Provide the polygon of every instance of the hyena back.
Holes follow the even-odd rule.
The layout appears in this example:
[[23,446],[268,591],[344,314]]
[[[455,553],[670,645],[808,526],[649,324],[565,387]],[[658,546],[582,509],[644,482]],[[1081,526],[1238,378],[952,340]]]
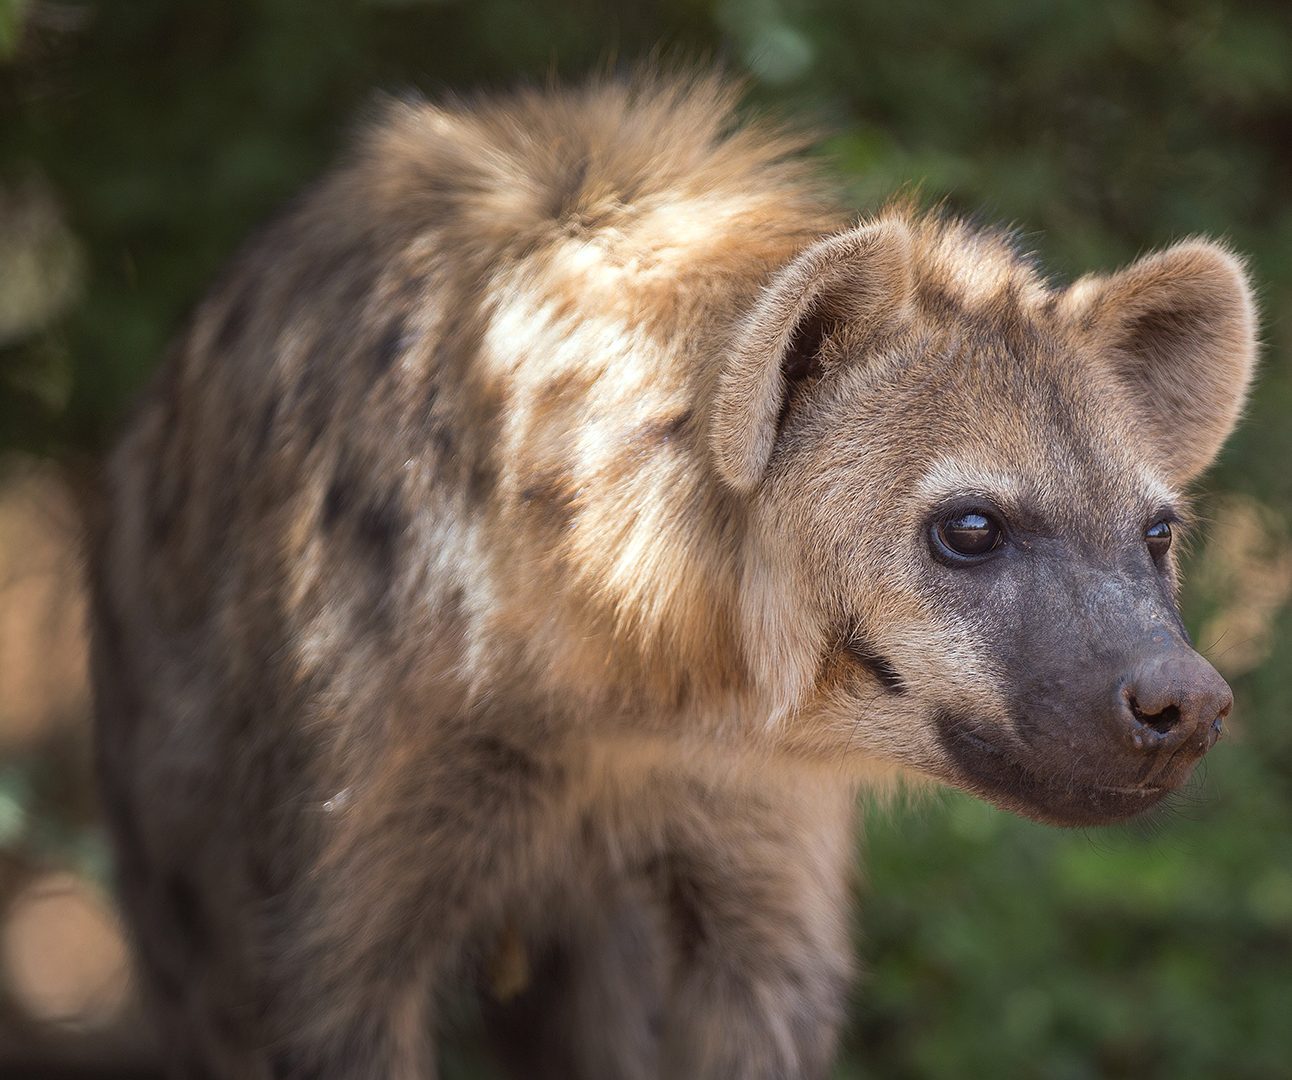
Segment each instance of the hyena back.
[[102,789],[141,967],[176,1077],[429,1077],[454,995],[475,995],[502,1060],[522,1076],[819,1078],[829,1071],[850,979],[848,891],[856,787],[906,777],[941,780],[1045,821],[1085,824],[1135,814],[1181,783],[1221,730],[1229,689],[1189,646],[1176,610],[1171,532],[1184,517],[1182,489],[1212,460],[1240,412],[1254,358],[1253,312],[1241,266],[1220,246],[1191,240],[1113,274],[1053,288],[1002,234],[898,210],[850,224],[789,134],[733,119],[734,93],[718,80],[656,80],[527,93],[468,106],[392,105],[339,166],[251,244],[196,312],[107,467],[108,515],[95,543],[95,676]]

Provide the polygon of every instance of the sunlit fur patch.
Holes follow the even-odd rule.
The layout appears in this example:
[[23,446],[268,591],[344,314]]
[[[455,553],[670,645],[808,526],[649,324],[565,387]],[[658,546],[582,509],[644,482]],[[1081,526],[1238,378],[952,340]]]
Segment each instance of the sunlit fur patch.
[[927,468],[915,487],[916,494],[930,505],[945,499],[964,495],[978,496],[996,501],[1005,506],[1015,505],[1021,501],[1027,490],[1017,477],[986,468],[979,464],[952,458],[943,458],[935,461]]
[[1186,514],[1185,501],[1181,494],[1146,465],[1141,464],[1137,470],[1139,486],[1144,496],[1145,501],[1150,507],[1159,509],[1168,508],[1178,508],[1177,512],[1182,516]]

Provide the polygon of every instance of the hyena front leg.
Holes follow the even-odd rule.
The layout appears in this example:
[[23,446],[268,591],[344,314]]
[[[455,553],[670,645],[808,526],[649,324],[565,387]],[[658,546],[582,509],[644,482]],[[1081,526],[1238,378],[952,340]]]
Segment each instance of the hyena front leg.
[[676,961],[674,986],[664,1030],[662,1076],[714,1080],[811,1080],[827,1075],[834,1058],[852,976],[849,931],[849,867],[852,850],[852,792],[841,787],[807,796],[777,787],[751,791],[706,791],[683,804],[657,868],[672,916]]
[[[432,1080],[436,1073],[437,1013],[445,994],[462,978],[465,946],[499,921],[508,897],[521,890],[553,798],[559,797],[560,774],[545,758],[495,736],[463,732],[401,759],[384,758],[376,764],[352,763],[356,778],[326,810],[323,800],[302,804],[303,821],[288,834],[313,835],[312,856],[262,912],[262,947],[253,959],[262,1023],[262,1055],[268,1069],[236,1078],[265,1075],[276,1080]],[[271,860],[276,849],[271,843],[262,854]]]
[[401,981],[380,988],[370,995],[356,993],[344,1008],[332,1010],[330,1031],[313,1022],[261,1049],[258,1055],[264,1067],[259,1072],[230,1073],[230,1077],[264,1076],[273,1080],[434,1080],[436,1073],[435,1045],[427,984]]
[[[279,874],[271,892],[258,889],[260,875],[242,872],[261,860],[253,851],[225,848],[224,881],[172,869],[160,876],[161,886],[134,907],[140,973],[154,1001],[168,1077],[178,1080],[433,1080],[435,1072],[431,989],[435,983],[434,945],[410,917],[416,910],[412,895],[395,900],[409,882],[379,860],[330,868],[337,876],[314,879],[308,863]],[[223,889],[236,889],[237,899],[208,904]],[[371,876],[364,888],[352,876],[356,870]],[[127,895],[148,884],[135,879]],[[181,893],[177,882],[194,883]]]
[[666,925],[652,882],[646,876],[600,870],[590,877],[596,897],[574,893],[558,925],[526,942],[529,970],[523,991],[503,1001],[488,999],[485,1012],[489,1040],[515,1080],[660,1080],[659,1030],[665,1002],[666,954]]
[[[375,911],[363,937],[342,924],[328,945],[314,935],[336,916],[319,905],[314,883],[296,870],[267,890],[260,874],[245,871],[259,859],[240,844],[220,846],[218,836],[208,846],[222,856],[218,876],[210,859],[165,860],[156,852],[145,865],[123,841],[117,845],[126,872],[122,896],[136,946],[136,974],[153,1008],[166,1075],[174,1080],[326,1080],[377,1078],[428,1080],[434,1076],[427,971],[412,937]],[[383,966],[369,961],[364,952],[384,939]],[[351,903],[363,903],[356,890]]]
[[[305,933],[287,943],[282,970],[287,974],[287,992],[297,995],[299,1024],[280,1025],[275,1052],[275,1080],[434,1080],[439,1030],[437,1007],[467,975],[463,946],[503,923],[500,911],[521,873],[534,836],[510,807],[457,805],[448,813],[426,805],[416,811],[417,822],[377,818],[372,829],[347,848],[345,864],[328,866],[322,895],[300,922]],[[478,793],[487,805],[490,784],[477,775]],[[423,775],[430,791],[443,779],[428,770]]]

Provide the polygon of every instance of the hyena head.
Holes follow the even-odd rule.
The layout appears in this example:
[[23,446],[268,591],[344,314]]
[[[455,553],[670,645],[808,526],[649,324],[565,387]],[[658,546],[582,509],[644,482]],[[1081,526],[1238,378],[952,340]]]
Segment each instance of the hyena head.
[[960,225],[891,217],[818,242],[773,279],[742,326],[718,389],[712,438],[719,471],[748,501],[755,542],[745,565],[744,632],[753,668],[793,721],[785,726],[826,752],[859,754],[913,768],[1032,817],[1064,825],[1110,821],[1141,811],[1181,784],[1220,735],[1232,701],[1227,683],[1191,646],[1177,608],[1176,548],[1187,518],[1181,491],[1216,455],[1240,413],[1256,354],[1253,305],[1241,265],[1227,250],[1207,242],[1186,242],[1106,277],[1090,276],[1061,291],[1048,288],[1002,237]]

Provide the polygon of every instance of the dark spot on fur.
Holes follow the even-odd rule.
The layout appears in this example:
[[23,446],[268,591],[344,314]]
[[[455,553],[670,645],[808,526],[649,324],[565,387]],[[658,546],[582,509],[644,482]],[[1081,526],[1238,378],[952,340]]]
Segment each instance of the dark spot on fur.
[[867,670],[871,676],[888,691],[900,695],[905,693],[907,688],[904,680],[887,657],[877,651],[870,642],[850,636],[844,643],[844,650],[848,656]]
[[495,736],[479,736],[471,742],[471,748],[484,770],[493,773],[501,773],[531,781],[539,779],[543,773],[542,765],[528,752]]
[[271,446],[277,425],[281,399],[275,394],[268,399],[263,405],[257,422],[255,438],[255,456],[258,458],[265,454]]
[[374,354],[375,372],[380,374],[388,370],[408,346],[409,339],[406,333],[406,323],[403,315],[399,315],[391,320],[381,337]]
[[961,306],[957,300],[946,288],[934,283],[925,282],[918,287],[918,298],[921,305],[930,315],[936,318],[951,318],[960,314]]
[[564,529],[568,527],[573,516],[576,493],[570,489],[566,478],[558,474],[544,474],[532,478],[519,493],[520,502],[532,512],[539,523],[555,529]]
[[397,499],[393,496],[377,497],[366,503],[359,514],[356,525],[356,537],[369,553],[384,575],[393,568],[397,543],[406,526],[404,518],[398,507]]
[[310,398],[305,411],[305,433],[304,448],[307,452],[319,444],[332,421],[332,413],[322,405],[320,394],[318,402]]
[[692,418],[692,411],[688,409],[671,416],[647,421],[634,430],[631,438],[633,442],[647,444],[659,444],[668,442],[688,425]]
[[455,449],[450,416],[451,403],[441,408],[441,384],[428,381],[425,385],[424,395],[421,407],[421,419],[428,446],[443,458],[452,456]]
[[354,501],[351,479],[347,474],[337,473],[333,477],[325,496],[322,509],[322,524],[325,529],[334,530]]
[[552,478],[548,477],[538,479],[526,485],[521,491],[519,496],[522,503],[527,504],[550,502],[560,498],[560,491],[559,482]]
[[703,947],[708,937],[702,913],[703,909],[702,889],[692,874],[688,873],[682,860],[675,856],[661,856],[648,866],[648,872],[658,884],[661,891],[673,943],[683,964],[689,966]]
[[260,715],[254,707],[245,704],[231,708],[229,712],[228,732],[231,737],[237,739],[252,731],[256,726]]
[[497,483],[497,477],[496,470],[490,461],[484,460],[477,460],[470,469],[467,478],[465,492],[467,504],[477,506],[484,504],[491,498]]
[[452,458],[456,453],[456,444],[452,429],[446,424],[438,423],[432,428],[431,438],[434,449],[442,458]]
[[577,398],[587,387],[588,377],[577,369],[567,369],[557,374],[540,388],[538,394],[538,403],[546,407],[565,398]]
[[389,585],[396,571],[399,542],[407,530],[408,522],[402,510],[402,493],[397,487],[386,491],[374,490],[369,478],[364,477],[356,463],[343,453],[324,496],[320,509],[320,525],[338,545],[337,553],[363,560],[376,578],[374,586],[366,591],[375,611],[384,610]]

